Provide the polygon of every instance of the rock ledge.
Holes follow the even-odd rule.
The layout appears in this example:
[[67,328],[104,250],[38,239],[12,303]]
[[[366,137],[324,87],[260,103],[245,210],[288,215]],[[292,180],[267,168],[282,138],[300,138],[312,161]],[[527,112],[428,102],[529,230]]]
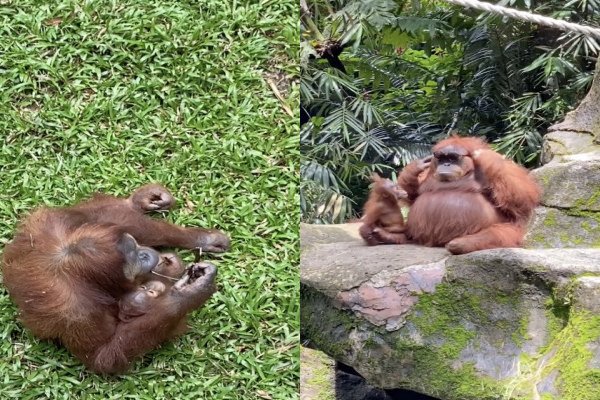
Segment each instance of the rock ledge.
[[302,225],[301,288],[301,324],[303,338],[335,359],[353,367],[371,383],[379,387],[409,389],[445,400],[524,399],[597,399],[600,392],[600,249],[501,249],[482,251],[460,256],[452,256],[443,249],[408,245],[366,247],[357,236],[358,223],[330,226]]

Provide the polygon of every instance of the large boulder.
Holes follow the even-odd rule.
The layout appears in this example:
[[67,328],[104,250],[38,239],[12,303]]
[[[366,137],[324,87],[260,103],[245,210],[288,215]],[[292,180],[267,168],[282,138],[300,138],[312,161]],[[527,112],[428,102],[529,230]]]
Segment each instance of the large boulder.
[[600,73],[600,61],[596,67],[596,72],[591,89],[577,108],[567,114],[563,121],[550,127],[544,138],[542,161],[545,165],[532,172],[543,189],[542,206],[537,209],[527,238],[528,247],[576,247],[581,248],[600,247]]
[[600,396],[600,249],[495,249],[453,257],[443,249],[408,245],[367,247],[356,235],[358,223],[329,226],[301,226],[301,326],[303,339],[337,360],[352,367],[371,383],[379,387],[408,389],[446,400],[524,399],[597,400]]
[[[574,248],[600,247],[600,150],[597,154],[593,152],[578,154],[556,156],[551,162],[532,172],[543,189],[541,206],[537,208],[529,230],[527,241],[528,247],[547,248],[558,248],[567,247]],[[562,132],[566,135],[573,136],[574,132]]]

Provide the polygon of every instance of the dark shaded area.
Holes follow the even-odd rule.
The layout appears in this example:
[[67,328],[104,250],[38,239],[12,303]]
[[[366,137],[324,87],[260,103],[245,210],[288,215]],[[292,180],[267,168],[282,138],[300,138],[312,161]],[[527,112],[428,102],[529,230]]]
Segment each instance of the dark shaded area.
[[355,370],[351,367],[336,361],[335,382],[335,386],[336,400],[441,400],[432,397],[408,390],[395,389],[385,390],[369,385],[363,377]]
[[345,47],[341,42],[334,40],[329,40],[319,43],[315,45],[315,50],[320,57],[326,59],[331,67],[335,68],[339,70],[345,74],[347,73],[344,65],[339,57]]

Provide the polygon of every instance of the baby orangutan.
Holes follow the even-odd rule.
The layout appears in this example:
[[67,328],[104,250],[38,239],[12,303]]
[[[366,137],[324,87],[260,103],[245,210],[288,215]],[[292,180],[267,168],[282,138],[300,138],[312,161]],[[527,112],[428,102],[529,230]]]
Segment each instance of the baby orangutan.
[[372,178],[373,182],[373,186],[370,192],[369,197],[364,207],[363,223],[358,232],[368,245],[389,244],[400,244],[406,242],[404,219],[401,212],[401,206],[406,203],[407,193],[394,182],[386,178],[382,178],[375,173]]
[[[167,334],[167,338],[173,338],[185,332],[187,328],[187,322],[186,313],[177,310],[184,298],[189,296],[188,292],[192,291],[194,282],[208,279],[211,283],[217,270],[212,264],[200,262],[192,264],[182,276],[178,279],[162,274],[155,280],[146,281],[135,289],[120,297],[118,318],[121,324],[128,325],[138,324],[141,316],[159,313],[168,308],[171,313],[178,315],[178,319]],[[130,330],[124,330],[121,336],[121,340],[142,341],[146,339]],[[208,296],[216,290],[215,285],[210,283],[206,292]],[[175,256],[171,256],[173,261],[175,265],[177,260]]]
[[150,281],[140,286],[134,291],[128,293],[119,300],[119,320],[125,322],[130,320],[133,318],[146,314],[151,309],[154,304],[155,300],[163,295],[167,288],[165,283],[155,280],[157,281]]
[[[153,307],[157,307],[158,299],[164,297],[163,295],[167,290],[172,288],[175,294],[186,286],[191,284],[198,279],[204,276],[207,272],[216,269],[208,263],[194,263],[189,267],[180,279],[171,277],[174,271],[180,268],[178,259],[175,255],[168,254],[170,267],[172,265],[176,266],[169,270],[165,268],[158,275],[160,280],[154,280],[148,281],[140,285],[134,290],[124,295],[119,301],[119,320],[126,322],[131,319],[148,313]],[[165,299],[160,302],[166,302],[169,300]],[[173,285],[172,281],[176,281]]]

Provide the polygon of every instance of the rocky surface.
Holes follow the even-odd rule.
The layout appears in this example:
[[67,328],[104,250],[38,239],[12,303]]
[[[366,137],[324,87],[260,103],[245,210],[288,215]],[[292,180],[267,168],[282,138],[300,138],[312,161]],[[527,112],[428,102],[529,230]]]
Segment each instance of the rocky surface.
[[[600,149],[597,154],[593,152],[567,155],[556,155],[551,162],[532,172],[543,189],[543,195],[540,208],[538,207],[529,230],[527,241],[529,247],[548,248],[577,247],[582,248],[593,247],[600,248]],[[554,132],[555,136],[561,133],[563,137],[580,135],[572,132]],[[592,140],[589,134],[588,142]]]
[[528,245],[532,247],[577,247],[584,248],[591,247],[600,248],[600,73],[600,63],[596,64],[596,73],[592,86],[586,97],[575,110],[568,113],[563,121],[550,127],[544,138],[542,161],[545,165],[533,172],[544,191],[542,205],[537,211],[528,235]]
[[302,226],[301,287],[301,326],[303,338],[335,359],[353,368],[375,386],[387,389],[407,389],[446,400],[522,399],[563,400],[599,399],[600,386],[600,249],[500,249],[484,251],[453,257],[443,249],[407,245],[366,247],[357,237],[357,223],[331,226]]
[[596,158],[600,157],[600,146],[596,143],[594,135],[590,132],[580,132],[560,129],[561,123],[551,127],[550,130],[544,138],[544,144],[542,156],[542,162],[545,164],[552,162],[550,161],[560,162],[577,161],[577,154],[585,154],[585,158]]
[[336,400],[335,387],[335,372],[334,361],[320,351],[304,347],[301,347],[300,352],[301,369],[300,380],[300,400]]

